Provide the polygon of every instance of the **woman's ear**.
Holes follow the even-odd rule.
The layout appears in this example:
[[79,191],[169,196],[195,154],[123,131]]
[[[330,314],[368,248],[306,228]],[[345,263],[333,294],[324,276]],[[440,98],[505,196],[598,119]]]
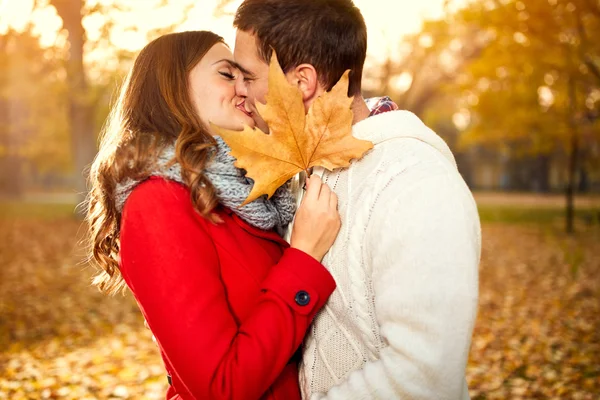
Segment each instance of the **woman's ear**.
[[309,106],[323,91],[320,84],[319,85],[317,70],[310,64],[301,64],[287,74],[288,80],[299,88],[302,94],[304,103]]

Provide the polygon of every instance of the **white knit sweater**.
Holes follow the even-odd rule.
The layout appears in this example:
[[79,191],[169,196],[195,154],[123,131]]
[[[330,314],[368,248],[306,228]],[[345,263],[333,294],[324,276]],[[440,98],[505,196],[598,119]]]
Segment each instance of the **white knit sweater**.
[[337,288],[326,306],[318,315],[306,339],[300,374],[301,387],[304,399],[439,399],[456,400],[469,398],[465,377],[465,370],[476,314],[478,294],[478,268],[481,244],[480,226],[476,205],[470,192],[457,170],[453,156],[444,141],[426,126],[413,114],[406,111],[392,111],[368,118],[353,127],[353,136],[375,142],[374,150],[347,169],[323,173],[323,178],[339,196],[339,208],[342,218],[342,229],[334,245],[323,261],[337,282]]

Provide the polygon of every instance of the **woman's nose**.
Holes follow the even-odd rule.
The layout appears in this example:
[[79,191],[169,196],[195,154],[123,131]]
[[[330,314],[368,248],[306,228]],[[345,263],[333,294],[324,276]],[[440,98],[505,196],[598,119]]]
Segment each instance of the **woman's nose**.
[[241,73],[239,74],[236,80],[235,85],[235,91],[237,96],[242,97],[247,97],[248,95],[248,91],[244,78]]

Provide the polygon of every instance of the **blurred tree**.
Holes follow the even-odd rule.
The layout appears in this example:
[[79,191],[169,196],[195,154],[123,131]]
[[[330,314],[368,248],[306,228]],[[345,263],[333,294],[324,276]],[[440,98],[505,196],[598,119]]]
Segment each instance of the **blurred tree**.
[[457,23],[452,14],[448,14],[446,19],[426,21],[419,33],[407,37],[400,46],[400,61],[394,61],[390,54],[382,67],[380,77],[381,81],[380,85],[382,93],[389,93],[400,108],[409,110],[421,118],[432,103],[444,96],[445,85],[455,81],[461,72],[470,61],[478,57],[486,43],[486,37],[473,26]]
[[22,32],[9,31],[0,38],[0,192],[11,197],[18,197],[22,192],[26,178],[31,171],[67,171],[71,166],[70,154],[64,145],[68,138],[65,115],[66,107],[62,74],[62,66],[54,52],[61,51],[54,48],[41,49],[37,36],[32,35],[29,28]]
[[455,149],[455,154],[460,171],[467,182],[472,183],[472,167],[467,152],[457,151],[459,131],[453,122],[453,115],[457,112],[458,104],[456,93],[448,90],[447,86],[453,84],[461,75],[472,61],[478,58],[487,42],[487,35],[477,27],[458,20],[447,1],[445,19],[425,21],[420,32],[405,37],[395,52],[390,46],[387,59],[377,70],[370,69],[366,71],[367,77],[378,82],[377,87],[373,92],[365,92],[366,97],[381,94],[389,95],[398,104],[399,108],[409,110],[421,118],[448,142],[451,148]]
[[566,215],[566,231],[573,232],[574,199],[577,173],[583,163],[596,159],[600,138],[600,124],[598,117],[600,106],[600,44],[596,38],[600,37],[600,4],[593,0],[546,0],[527,2],[516,0],[478,0],[456,15],[460,23],[487,34],[487,46],[481,54],[456,81],[464,110],[470,111],[470,124],[460,140],[464,146],[482,145],[493,147],[512,155],[547,156],[561,152],[567,156]]
[[71,136],[72,151],[74,162],[74,167],[77,172],[75,181],[76,189],[82,202],[87,194],[86,184],[88,175],[84,172],[93,159],[97,151],[96,140],[96,133],[94,129],[93,112],[93,106],[90,100],[90,89],[84,64],[84,48],[86,40],[86,34],[82,23],[84,12],[84,0],[50,0],[50,4],[54,6],[63,22],[63,27],[68,35],[68,55],[66,65],[66,75],[68,91],[69,113],[69,128]]
[[[50,0],[37,0],[34,7],[40,9],[53,5],[62,22],[64,46],[57,45],[53,54],[47,54],[40,50],[39,59],[44,57],[51,60],[62,69],[61,79],[56,82],[58,88],[62,91],[56,99],[57,103],[66,104],[66,124],[60,126],[65,128],[70,139],[70,156],[74,173],[75,188],[79,196],[79,200],[83,201],[87,192],[86,185],[87,169],[96,154],[98,134],[109,110],[110,102],[116,89],[120,84],[134,56],[134,52],[116,48],[110,37],[117,23],[115,16],[120,12],[131,12],[132,6],[120,1]],[[182,8],[182,20],[170,22],[150,30],[147,34],[148,40],[172,31],[187,18],[187,11],[194,5],[191,0],[178,5]],[[92,16],[101,22],[100,33],[97,38],[90,40],[84,28],[84,19]],[[89,51],[99,49],[105,52],[113,62],[97,61],[91,62],[85,58]],[[161,0],[153,3],[152,7],[160,8],[170,6],[166,0]],[[65,113],[56,112],[52,115],[55,122],[59,122]],[[129,29],[136,30],[135,21],[129,21]],[[56,128],[57,124],[48,124],[49,129]],[[36,126],[36,130],[40,130],[42,126]],[[36,82],[37,77],[31,82]]]

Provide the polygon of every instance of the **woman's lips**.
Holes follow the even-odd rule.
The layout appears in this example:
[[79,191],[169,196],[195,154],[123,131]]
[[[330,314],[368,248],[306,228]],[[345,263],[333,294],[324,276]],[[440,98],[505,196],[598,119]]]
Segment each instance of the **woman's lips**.
[[252,118],[252,113],[246,110],[245,105],[245,101],[242,102],[236,105],[236,108],[243,112],[245,114],[249,117]]

